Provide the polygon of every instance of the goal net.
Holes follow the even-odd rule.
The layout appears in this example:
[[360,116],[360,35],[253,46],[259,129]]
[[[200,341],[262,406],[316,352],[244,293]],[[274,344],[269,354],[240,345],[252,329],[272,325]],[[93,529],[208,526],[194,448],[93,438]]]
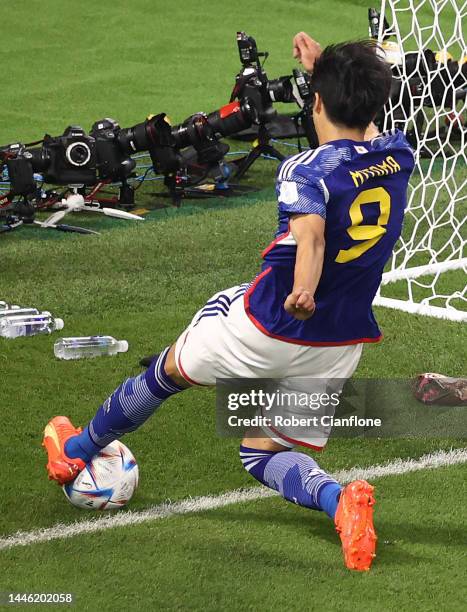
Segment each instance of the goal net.
[[467,2],[463,0],[383,0],[377,25],[377,36],[392,67],[394,77],[390,100],[378,123],[381,129],[399,128],[405,132],[415,151],[416,165],[409,187],[408,202],[402,237],[397,244],[374,303],[410,312],[458,321],[467,321],[467,259],[465,255],[467,204],[467,49],[462,28],[467,20]]

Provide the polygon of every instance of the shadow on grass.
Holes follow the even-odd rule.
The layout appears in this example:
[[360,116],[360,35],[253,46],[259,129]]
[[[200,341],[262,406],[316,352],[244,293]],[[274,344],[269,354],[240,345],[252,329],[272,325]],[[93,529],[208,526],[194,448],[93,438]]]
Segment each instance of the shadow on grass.
[[[422,544],[426,549],[442,547],[444,550],[448,547],[463,548],[466,540],[466,530],[460,527],[456,528],[420,524],[420,522],[380,520],[376,516],[376,525],[378,536],[378,542],[377,555],[378,559],[392,565],[411,564],[415,562],[425,561],[431,563],[438,553],[433,550],[433,556],[415,553],[406,549],[415,544]],[[266,526],[277,527],[278,525],[287,529],[290,539],[304,542],[308,542],[309,546],[313,546],[313,538],[334,545],[341,545],[332,523],[324,513],[310,512],[309,514],[300,509],[297,513],[282,510],[278,513],[246,511],[242,509],[230,508],[215,512],[220,521],[242,522],[246,533],[252,528]],[[212,521],[213,514],[203,516]]]

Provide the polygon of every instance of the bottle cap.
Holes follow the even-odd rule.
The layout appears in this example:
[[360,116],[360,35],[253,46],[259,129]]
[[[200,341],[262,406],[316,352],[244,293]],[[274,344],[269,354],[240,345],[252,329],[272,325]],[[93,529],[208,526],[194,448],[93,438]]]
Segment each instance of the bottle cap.
[[55,328],[56,330],[60,330],[63,329],[64,325],[64,323],[63,319],[59,318],[56,318],[55,321]]
[[122,340],[117,342],[118,350],[120,352],[127,352],[129,347],[129,345],[127,341],[126,340]]

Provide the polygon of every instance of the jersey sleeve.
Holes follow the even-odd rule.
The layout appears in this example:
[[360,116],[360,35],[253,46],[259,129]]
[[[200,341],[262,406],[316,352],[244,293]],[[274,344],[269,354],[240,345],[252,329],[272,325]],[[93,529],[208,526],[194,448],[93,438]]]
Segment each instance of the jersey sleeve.
[[298,214],[316,214],[325,219],[326,215],[327,196],[326,189],[322,182],[313,177],[306,176],[298,166],[287,178],[287,180],[278,180],[276,190],[278,201],[279,212],[286,213],[289,215]]

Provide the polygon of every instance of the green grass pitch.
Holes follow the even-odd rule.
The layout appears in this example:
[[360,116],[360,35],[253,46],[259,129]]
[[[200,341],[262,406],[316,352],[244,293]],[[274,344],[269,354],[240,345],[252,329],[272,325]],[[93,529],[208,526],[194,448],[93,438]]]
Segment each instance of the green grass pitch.
[[[0,591],[73,592],[78,610],[270,610],[282,608],[297,610],[459,610],[465,609],[465,468],[451,467],[377,479],[376,521],[379,533],[378,557],[370,573],[362,575],[344,569],[339,541],[326,517],[273,498],[57,541],[0,551]],[[275,228],[276,212],[273,192],[274,162],[260,161],[249,174],[249,183],[262,185],[262,191],[235,200],[203,202],[174,211],[152,212],[142,224],[83,216],[69,222],[99,228],[101,236],[66,235],[27,228],[0,237],[0,299],[47,309],[64,318],[67,337],[103,333],[129,340],[130,351],[115,358],[62,363],[53,357],[52,344],[59,335],[0,342],[0,383],[2,474],[0,497],[0,537],[91,518],[68,504],[57,485],[47,482],[40,442],[44,424],[52,415],[63,412],[84,425],[101,401],[127,376],[138,372],[137,358],[171,343],[206,299],[215,291],[252,278],[260,266],[259,251],[268,243]],[[18,0],[2,4],[1,39],[2,91],[0,119],[0,143],[40,138],[45,131],[58,135],[68,123],[81,123],[86,129],[101,116],[113,116],[125,127],[140,121],[148,114],[166,111],[176,123],[197,110],[211,111],[226,103],[238,64],[234,33],[241,28],[255,36],[261,49],[269,50],[268,73],[271,78],[291,71],[291,36],[300,29],[308,31],[324,44],[367,34],[367,1],[238,1],[233,4],[187,0],[178,3],[144,0],[90,2]],[[140,463],[141,484],[129,508],[139,511],[161,503],[257,485],[240,466],[237,440],[219,438],[215,433],[214,390],[195,389],[168,401],[157,416],[125,440]],[[377,308],[385,339],[380,346],[366,346],[357,377],[409,378],[424,370],[465,375],[466,326]],[[412,457],[440,449],[465,446],[465,439],[332,440],[318,460],[330,471]],[[143,203],[151,204],[150,190],[144,190]]]

